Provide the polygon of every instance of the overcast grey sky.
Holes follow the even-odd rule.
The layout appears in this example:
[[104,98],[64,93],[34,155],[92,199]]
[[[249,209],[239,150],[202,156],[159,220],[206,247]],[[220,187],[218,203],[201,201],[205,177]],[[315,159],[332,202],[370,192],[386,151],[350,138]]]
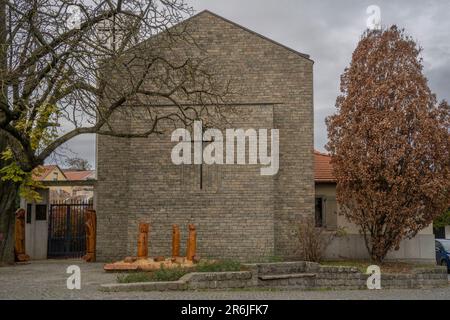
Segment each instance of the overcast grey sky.
[[[365,30],[368,17],[366,10],[369,5],[378,5],[381,9],[382,24],[386,26],[394,24],[404,28],[424,49],[423,53],[425,72],[431,88],[437,95],[439,100],[450,100],[450,7],[450,0],[375,0],[371,1],[359,0],[235,0],[191,0],[187,1],[198,11],[207,9],[298,51],[309,54],[315,62],[314,73],[315,148],[323,151],[327,140],[326,127],[324,121],[325,117],[333,113],[336,98],[339,93],[340,76],[350,61],[351,55],[357,44],[360,36]],[[95,144],[92,136],[81,136],[68,143],[68,147],[79,156],[88,159],[93,165],[95,162]]]

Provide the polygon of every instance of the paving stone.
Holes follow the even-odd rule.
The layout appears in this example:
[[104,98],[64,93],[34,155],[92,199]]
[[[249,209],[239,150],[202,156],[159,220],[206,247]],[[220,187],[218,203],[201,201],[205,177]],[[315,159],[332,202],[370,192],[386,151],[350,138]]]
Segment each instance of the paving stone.
[[[99,284],[112,283],[116,281],[117,274],[106,273],[102,270],[103,265],[99,263],[89,264],[79,260],[51,260],[47,261],[34,261],[28,265],[0,268],[0,299],[87,299],[91,300],[102,299],[168,299],[219,300],[223,299],[230,300],[267,299],[273,300],[282,299],[288,300],[307,299],[359,299],[382,300],[386,299],[439,300],[450,300],[450,286],[430,289],[358,290],[335,290],[327,291],[319,290],[302,291],[296,288],[286,291],[271,291],[254,289],[242,291],[237,290],[193,291],[174,291],[160,292],[156,291],[140,292],[103,292],[99,290]],[[66,286],[67,275],[66,270],[69,265],[78,265],[81,269],[81,290],[68,290]],[[241,280],[233,280],[237,286],[241,286],[245,283]],[[360,280],[352,280],[356,283],[350,287],[359,287],[357,283]],[[427,280],[423,284],[433,284],[433,280]],[[324,285],[331,280],[322,280]]]

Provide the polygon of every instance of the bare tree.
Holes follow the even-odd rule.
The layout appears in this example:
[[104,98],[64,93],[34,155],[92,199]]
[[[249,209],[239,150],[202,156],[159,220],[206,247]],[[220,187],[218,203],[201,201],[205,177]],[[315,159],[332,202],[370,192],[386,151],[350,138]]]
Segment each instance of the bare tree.
[[316,226],[314,220],[307,218],[302,220],[299,226],[298,233],[299,245],[299,253],[301,257],[304,261],[317,262],[321,262],[326,252],[327,247],[328,247],[336,235],[334,232],[327,232],[324,228]]
[[[220,106],[228,89],[227,81],[218,81],[205,54],[195,43],[190,34],[190,25],[182,20],[192,14],[192,9],[181,0],[93,0],[89,1],[63,0],[0,0],[0,84],[1,88],[0,107],[0,165],[0,261],[9,262],[13,259],[12,249],[14,204],[19,193],[32,192],[31,172],[60,146],[77,135],[92,133],[126,138],[145,137],[160,132],[159,125],[163,122],[181,122],[187,126],[194,120],[213,114],[220,115]],[[124,117],[137,117],[133,108],[136,104],[141,106],[139,117],[145,114],[147,127],[138,132],[131,132],[115,125]],[[174,106],[165,112],[152,106],[166,104]],[[180,50],[179,43],[183,43],[184,50]]]
[[91,165],[90,165],[88,160],[82,158],[74,157],[75,158],[70,158],[66,159],[65,164],[68,169],[78,171],[82,171],[91,170]]
[[328,148],[332,155],[332,162],[337,180],[337,196],[346,217],[357,225],[364,236],[367,249],[372,259],[380,263],[391,250],[398,250],[401,240],[413,237],[428,225],[448,207],[450,193],[450,108],[446,102],[437,103],[436,96],[432,93],[422,72],[421,50],[414,41],[401,30],[395,26],[382,31],[366,31],[354,52],[350,66],[346,69],[341,79],[341,94],[336,101],[337,113],[327,119],[329,141]]

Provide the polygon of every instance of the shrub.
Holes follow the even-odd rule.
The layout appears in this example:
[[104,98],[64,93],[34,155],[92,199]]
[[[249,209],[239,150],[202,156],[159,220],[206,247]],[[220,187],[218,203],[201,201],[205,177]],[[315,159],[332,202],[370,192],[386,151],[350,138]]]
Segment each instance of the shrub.
[[126,283],[147,282],[153,282],[176,281],[180,279],[184,275],[193,271],[187,268],[176,268],[170,269],[162,267],[160,269],[150,272],[140,272],[125,274],[118,275],[117,280],[118,283]]
[[433,227],[436,228],[442,228],[446,226],[450,225],[450,207],[446,212],[436,218],[433,223]]
[[152,275],[152,281],[175,281],[179,280],[182,276],[192,271],[192,270],[185,268],[174,268],[170,269],[161,267],[160,269],[153,272]]
[[150,273],[142,272],[138,272],[140,273],[121,274],[117,276],[117,282],[120,283],[127,283],[144,282],[148,282],[153,281],[150,275]]
[[299,229],[299,237],[300,247],[299,249],[301,257],[306,261],[316,262],[320,262],[327,247],[330,243],[334,236],[334,233],[326,232],[323,228],[319,228],[315,226],[314,222],[310,219],[305,219],[303,223],[300,224]]

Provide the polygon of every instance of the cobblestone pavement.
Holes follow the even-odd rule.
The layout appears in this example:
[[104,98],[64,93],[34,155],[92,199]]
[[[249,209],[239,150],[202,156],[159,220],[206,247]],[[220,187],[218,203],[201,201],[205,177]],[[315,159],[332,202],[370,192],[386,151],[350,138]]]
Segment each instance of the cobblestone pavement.
[[[100,284],[115,282],[117,275],[103,272],[101,263],[88,264],[78,260],[49,260],[47,261],[35,261],[30,264],[7,267],[0,267],[0,299],[164,299],[228,299],[232,300],[255,299],[293,299],[297,300],[306,299],[389,299],[450,300],[450,287],[427,290],[417,290],[345,291],[271,291],[251,290],[180,292],[142,292],[120,293],[106,293],[98,290]],[[66,286],[67,275],[66,270],[69,265],[78,265],[81,269],[81,278],[82,286],[81,290],[68,290]]]

